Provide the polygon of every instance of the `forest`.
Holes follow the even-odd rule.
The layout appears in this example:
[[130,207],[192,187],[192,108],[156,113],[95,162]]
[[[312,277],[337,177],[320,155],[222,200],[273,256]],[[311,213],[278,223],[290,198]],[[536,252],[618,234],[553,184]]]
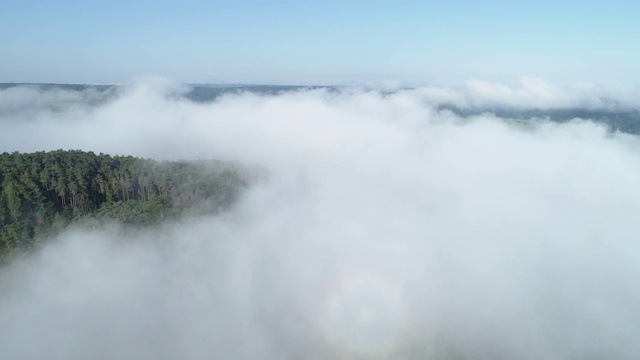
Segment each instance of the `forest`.
[[229,207],[249,181],[248,172],[242,166],[218,161],[159,161],[128,156],[113,156],[77,150],[58,150],[46,152],[22,153],[17,152],[0,154],[0,264],[6,262],[16,253],[30,249],[73,224],[90,224],[94,226],[110,222],[117,222],[126,226],[149,226],[165,220],[177,219],[186,214],[215,214]]

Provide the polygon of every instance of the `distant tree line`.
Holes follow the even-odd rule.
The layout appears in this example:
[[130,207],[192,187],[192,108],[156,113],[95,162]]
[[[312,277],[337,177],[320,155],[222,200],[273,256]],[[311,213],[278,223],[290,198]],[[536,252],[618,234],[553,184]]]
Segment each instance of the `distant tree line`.
[[180,161],[162,162],[128,156],[113,156],[76,150],[68,151],[59,150],[47,152],[23,153],[0,153],[0,263],[16,251],[32,247],[36,243],[55,234],[72,223],[82,221],[117,221],[130,225],[149,225],[165,219],[176,218],[187,212],[215,213],[231,205],[247,182],[246,172],[239,166],[216,161],[204,161],[192,162]]

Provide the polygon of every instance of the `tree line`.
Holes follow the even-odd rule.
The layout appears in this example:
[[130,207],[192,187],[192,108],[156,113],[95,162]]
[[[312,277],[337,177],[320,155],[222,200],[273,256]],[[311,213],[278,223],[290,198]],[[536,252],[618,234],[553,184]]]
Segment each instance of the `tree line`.
[[0,154],[0,263],[18,250],[31,248],[35,243],[52,236],[72,223],[89,220],[101,222],[106,221],[117,221],[130,225],[149,225],[168,218],[176,218],[186,212],[216,213],[230,206],[248,182],[246,171],[239,166],[218,161],[158,161],[127,156],[113,156],[77,150],[58,150],[46,152],[22,153],[17,152]]

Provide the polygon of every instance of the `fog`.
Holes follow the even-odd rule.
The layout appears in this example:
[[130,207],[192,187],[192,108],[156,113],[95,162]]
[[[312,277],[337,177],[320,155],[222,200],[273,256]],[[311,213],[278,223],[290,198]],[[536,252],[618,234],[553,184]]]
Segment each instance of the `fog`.
[[[231,210],[217,216],[184,219],[179,223],[133,233],[114,226],[101,229],[72,228],[48,242],[41,250],[0,269],[0,359],[626,359],[639,358],[640,246],[636,237],[640,232],[640,142],[636,136],[612,131],[585,118],[560,124],[542,119],[516,122],[486,114],[462,118],[438,105],[544,108],[621,106],[636,109],[629,91],[615,91],[584,85],[560,89],[537,78],[512,86],[473,81],[460,88],[431,87],[381,92],[359,89],[301,89],[268,96],[249,92],[224,95],[209,103],[194,103],[183,96],[189,88],[162,79],[142,78],[99,101],[87,101],[96,94],[36,88],[0,89],[0,152],[72,149],[164,159],[215,159],[238,162],[261,169],[266,174],[248,188]],[[50,107],[60,99],[71,105]]]

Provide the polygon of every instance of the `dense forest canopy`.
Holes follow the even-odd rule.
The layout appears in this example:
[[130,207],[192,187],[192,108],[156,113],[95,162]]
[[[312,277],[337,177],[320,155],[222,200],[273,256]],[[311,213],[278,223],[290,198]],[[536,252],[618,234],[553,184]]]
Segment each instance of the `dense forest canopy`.
[[68,151],[58,150],[49,152],[21,153],[0,153],[0,262],[5,261],[10,255],[18,250],[31,248],[35,244],[53,235],[73,222],[84,221],[102,222],[107,221],[117,221],[129,225],[148,225],[164,219],[176,218],[186,212],[216,213],[230,206],[248,181],[245,171],[237,165],[214,161],[186,162],[182,161],[162,162],[128,156],[113,156],[75,150]]

